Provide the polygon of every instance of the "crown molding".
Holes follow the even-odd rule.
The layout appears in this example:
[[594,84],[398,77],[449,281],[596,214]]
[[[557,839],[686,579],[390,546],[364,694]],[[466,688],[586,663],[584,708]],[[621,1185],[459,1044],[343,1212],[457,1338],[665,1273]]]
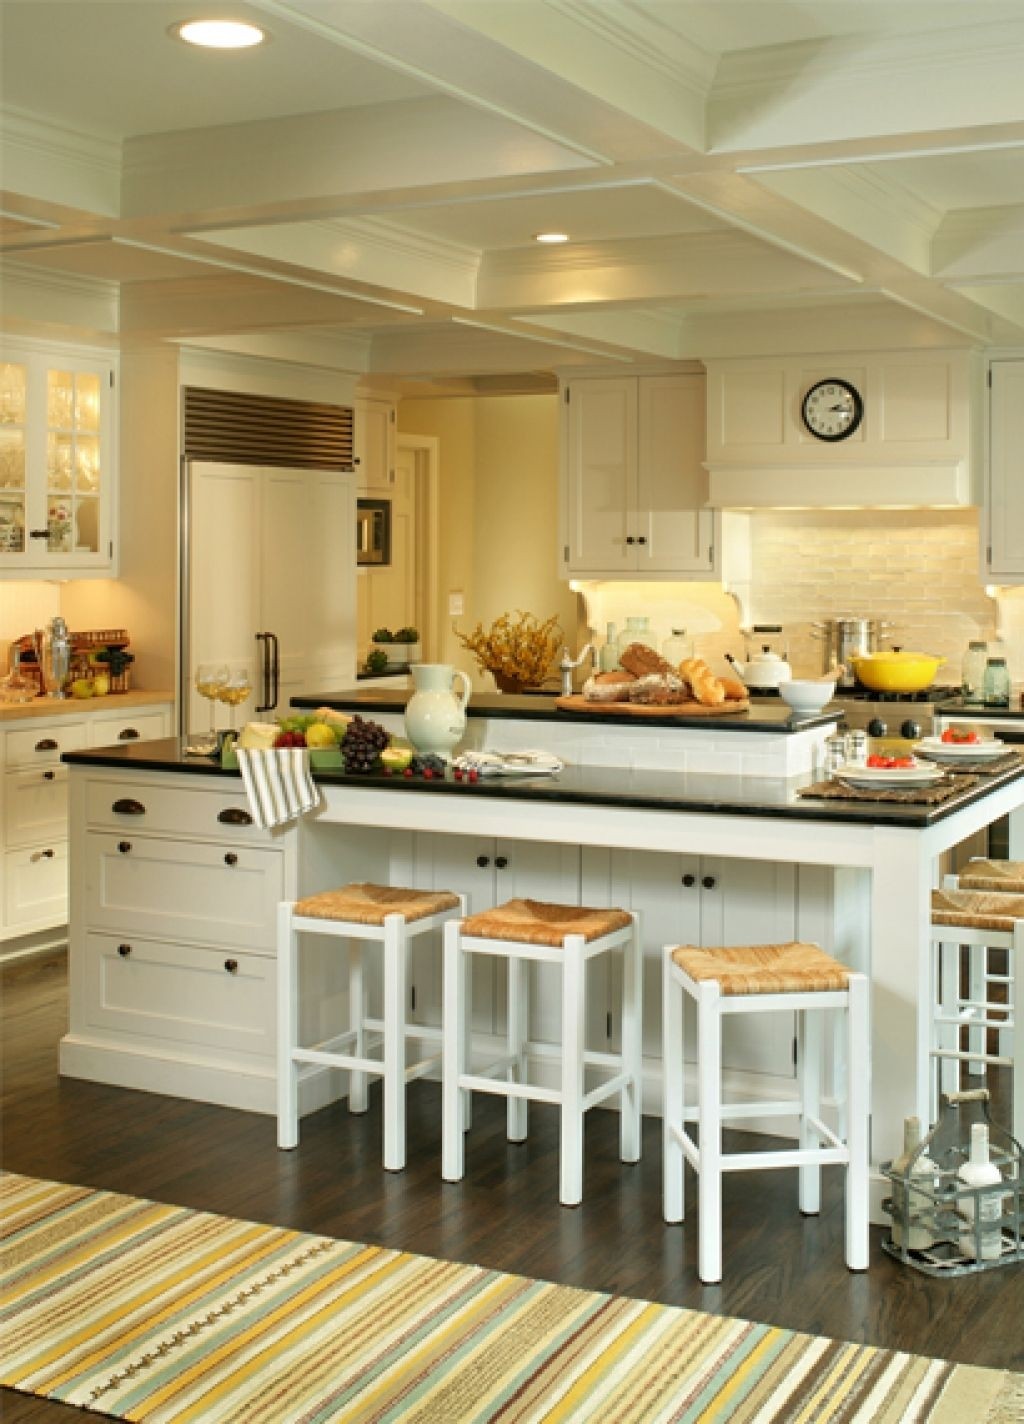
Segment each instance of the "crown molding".
[[40,269],[30,264],[24,264],[0,255],[0,285],[15,284],[25,289],[79,296],[119,299],[120,284],[112,280],[71,273]]
[[465,272],[476,273],[482,254],[480,249],[410,230],[398,223],[375,217],[368,218],[325,220],[302,225],[322,230],[333,236],[366,243],[401,256],[440,264]]
[[16,106],[0,106],[0,141],[4,145],[17,145],[33,153],[41,159],[70,161],[90,168],[106,177],[120,177],[123,146],[120,141],[88,133],[79,128],[72,128]]
[[587,0],[546,0],[547,7],[629,56],[634,61],[659,73],[703,101],[710,93],[717,65],[717,56],[712,56],[674,31],[656,23],[651,16],[642,13],[626,0],[604,0],[600,7]]

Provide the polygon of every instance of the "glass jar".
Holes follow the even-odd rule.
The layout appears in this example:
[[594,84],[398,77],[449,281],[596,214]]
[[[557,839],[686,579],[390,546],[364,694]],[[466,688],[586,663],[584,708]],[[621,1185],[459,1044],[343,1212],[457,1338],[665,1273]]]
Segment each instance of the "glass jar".
[[1010,680],[1005,658],[1001,657],[988,658],[985,668],[983,702],[986,707],[1009,707],[1010,697]]
[[986,667],[988,660],[987,643],[983,641],[970,641],[962,661],[962,670],[961,689],[964,704],[981,705],[984,699],[984,684]]
[[678,669],[680,663],[686,659],[693,657],[693,639],[686,634],[685,628],[673,628],[670,636],[662,645],[662,655],[674,668]]
[[625,627],[618,639],[617,649],[620,657],[623,651],[634,643],[640,643],[657,652],[657,641],[649,626],[649,616],[631,616],[626,619]]

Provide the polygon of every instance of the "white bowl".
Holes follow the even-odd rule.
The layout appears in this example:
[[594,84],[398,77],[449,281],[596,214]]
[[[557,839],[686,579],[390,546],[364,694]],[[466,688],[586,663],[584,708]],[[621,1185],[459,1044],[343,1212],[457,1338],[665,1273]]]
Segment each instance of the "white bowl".
[[813,715],[819,713],[834,697],[836,686],[835,681],[820,681],[791,679],[779,684],[779,691],[782,698],[794,712],[804,715]]

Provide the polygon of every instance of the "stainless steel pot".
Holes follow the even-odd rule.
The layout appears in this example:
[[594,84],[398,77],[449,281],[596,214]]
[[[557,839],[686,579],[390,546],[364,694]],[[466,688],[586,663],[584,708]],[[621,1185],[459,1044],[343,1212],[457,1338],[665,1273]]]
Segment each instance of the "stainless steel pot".
[[879,651],[882,640],[886,639],[895,625],[887,620],[855,618],[841,618],[812,622],[811,627],[813,636],[823,641],[822,672],[827,672],[839,663],[845,667],[838,681],[838,687],[851,688],[856,682],[850,655],[867,655]]

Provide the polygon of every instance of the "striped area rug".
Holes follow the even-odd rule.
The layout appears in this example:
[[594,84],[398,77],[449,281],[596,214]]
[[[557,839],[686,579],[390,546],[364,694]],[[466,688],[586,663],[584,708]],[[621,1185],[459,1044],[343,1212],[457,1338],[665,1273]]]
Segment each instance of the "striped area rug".
[[159,1424],[329,1424],[461,1424],[465,1422],[659,1424],[663,1421],[927,1421],[931,1424],[976,1424],[1021,1418],[1020,1377],[814,1337],[748,1322],[549,1284],[491,1271],[9,1174],[0,1179],[3,1237],[0,1309],[0,1384],[123,1419]]

